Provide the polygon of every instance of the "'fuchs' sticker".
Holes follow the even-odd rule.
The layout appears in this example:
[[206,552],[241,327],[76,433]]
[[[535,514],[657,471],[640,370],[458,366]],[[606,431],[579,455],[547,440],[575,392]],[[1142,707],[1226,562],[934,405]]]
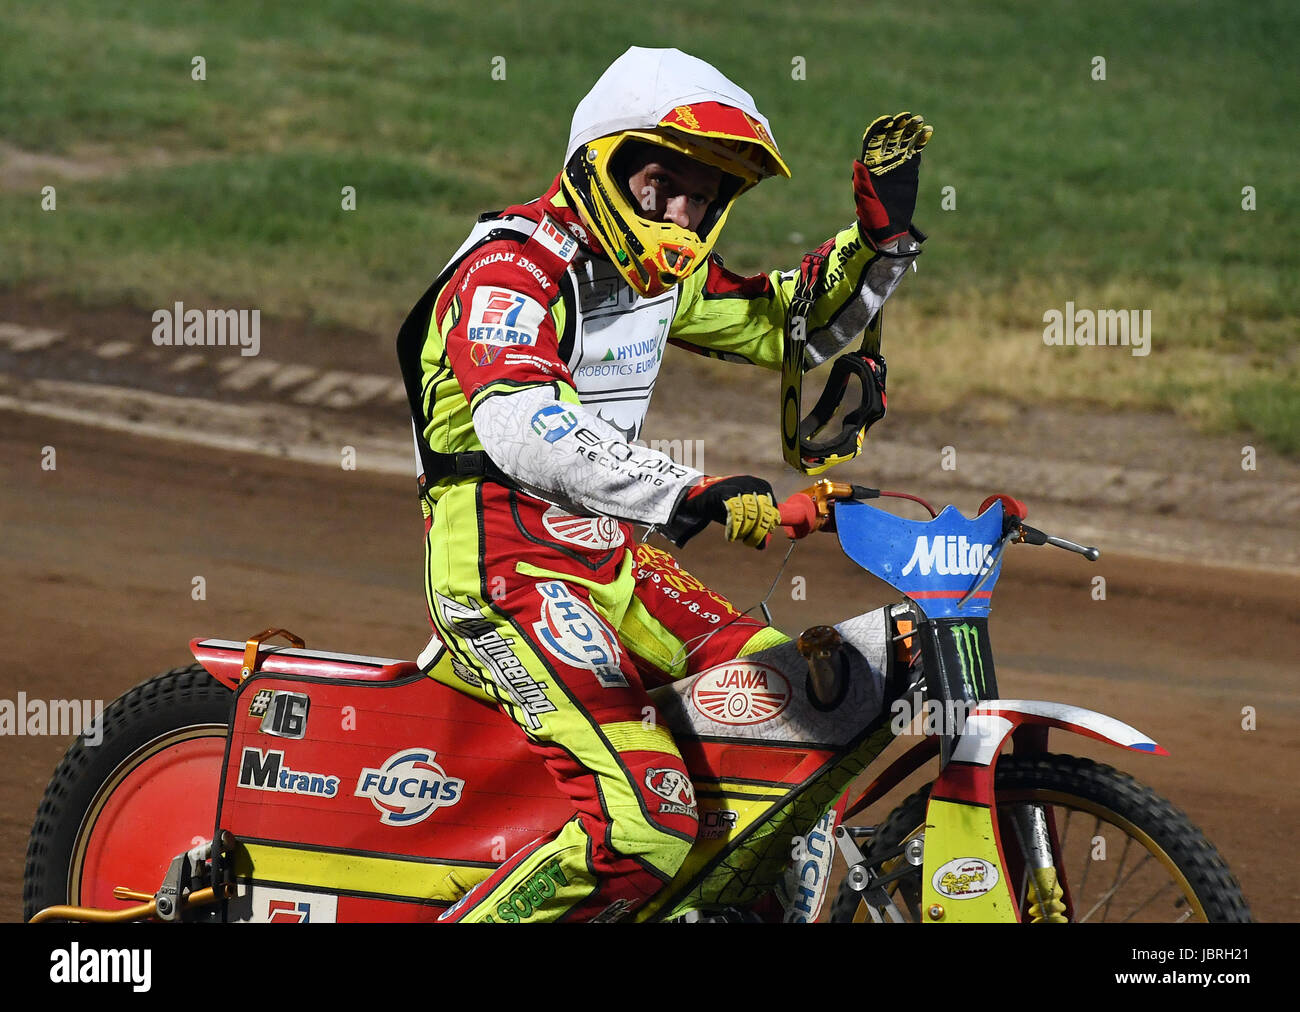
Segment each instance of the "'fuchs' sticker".
[[410,826],[421,822],[439,808],[457,805],[462,798],[465,784],[463,779],[447,775],[441,766],[434,762],[435,750],[424,748],[408,748],[389,757],[380,768],[362,768],[353,796],[368,798],[381,814],[381,823],[390,826]]
[[590,670],[603,688],[627,688],[629,684],[620,668],[621,651],[613,631],[589,606],[572,594],[563,582],[553,581],[537,585],[536,589],[542,598],[540,621],[533,624],[533,630],[542,646],[554,657],[569,665]]

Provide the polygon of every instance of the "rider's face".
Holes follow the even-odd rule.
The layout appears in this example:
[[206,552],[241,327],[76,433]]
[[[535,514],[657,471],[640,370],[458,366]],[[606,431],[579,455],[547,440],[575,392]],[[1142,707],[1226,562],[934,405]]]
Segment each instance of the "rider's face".
[[629,190],[641,217],[655,222],[670,222],[695,232],[713,201],[717,198],[721,177],[721,171],[668,149],[648,146],[643,153],[637,153],[629,167],[631,173],[628,179]]

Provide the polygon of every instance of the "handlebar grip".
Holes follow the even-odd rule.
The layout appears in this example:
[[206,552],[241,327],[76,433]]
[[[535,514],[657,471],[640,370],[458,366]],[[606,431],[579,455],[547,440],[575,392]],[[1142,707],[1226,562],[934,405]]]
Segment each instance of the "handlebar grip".
[[1004,516],[1011,517],[1013,516],[1023,521],[1027,515],[1027,507],[1023,502],[1005,494],[995,494],[988,497],[984,500],[979,509],[977,515],[981,514],[991,507],[995,502],[1001,501],[1004,509]]
[[816,529],[818,520],[817,508],[812,498],[803,493],[795,493],[779,505],[780,522],[787,535],[793,540],[801,539]]

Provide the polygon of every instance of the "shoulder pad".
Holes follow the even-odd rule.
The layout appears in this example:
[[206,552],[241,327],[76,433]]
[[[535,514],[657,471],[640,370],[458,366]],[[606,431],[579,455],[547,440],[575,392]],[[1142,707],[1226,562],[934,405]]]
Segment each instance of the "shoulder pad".
[[524,254],[537,261],[544,270],[557,275],[563,272],[576,255],[578,248],[578,241],[548,215],[544,215],[537,224],[524,248]]

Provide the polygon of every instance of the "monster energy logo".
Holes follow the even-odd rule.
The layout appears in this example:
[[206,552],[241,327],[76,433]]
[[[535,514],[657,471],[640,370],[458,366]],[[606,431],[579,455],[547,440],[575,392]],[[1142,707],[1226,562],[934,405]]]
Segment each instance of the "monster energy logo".
[[978,629],[968,624],[951,627],[956,654],[961,667],[962,681],[968,695],[977,700],[982,698],[986,687]]

